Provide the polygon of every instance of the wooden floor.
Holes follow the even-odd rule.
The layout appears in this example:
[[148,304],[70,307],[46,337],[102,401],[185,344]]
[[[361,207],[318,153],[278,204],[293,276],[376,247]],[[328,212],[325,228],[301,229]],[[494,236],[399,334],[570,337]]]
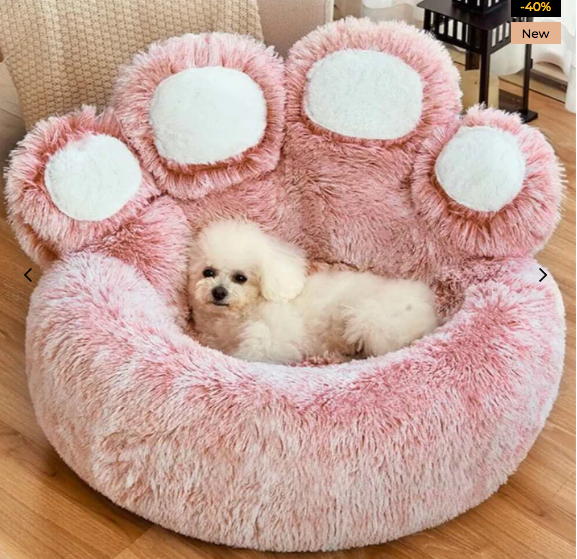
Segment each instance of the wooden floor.
[[[0,215],[0,559],[183,559],[285,557],[285,555],[232,549],[185,538],[155,526],[115,506],[87,486],[58,459],[35,422],[28,394],[24,372],[24,351],[25,321],[30,295],[41,273],[20,249],[7,225],[4,207]],[[575,174],[575,117],[565,111],[562,103],[534,93],[531,104],[541,115],[536,123],[550,140],[566,166],[569,182],[563,219],[555,235],[538,259],[553,272],[563,292],[567,311],[568,334],[566,368],[558,399],[543,432],[519,470],[501,490],[484,504],[443,526],[384,545],[344,552],[302,555],[312,558],[367,559],[377,558],[398,559],[567,559],[575,557]],[[24,132],[17,100],[4,66],[0,64],[0,163]],[[23,275],[30,267],[32,284]],[[295,559],[302,554],[286,554],[287,558]]]

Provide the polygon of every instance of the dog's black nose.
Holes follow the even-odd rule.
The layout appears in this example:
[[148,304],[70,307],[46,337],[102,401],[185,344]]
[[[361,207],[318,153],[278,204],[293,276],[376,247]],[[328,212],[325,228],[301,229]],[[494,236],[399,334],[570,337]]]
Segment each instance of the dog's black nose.
[[221,286],[217,286],[212,289],[212,295],[215,301],[221,301],[227,297],[228,293],[227,289]]

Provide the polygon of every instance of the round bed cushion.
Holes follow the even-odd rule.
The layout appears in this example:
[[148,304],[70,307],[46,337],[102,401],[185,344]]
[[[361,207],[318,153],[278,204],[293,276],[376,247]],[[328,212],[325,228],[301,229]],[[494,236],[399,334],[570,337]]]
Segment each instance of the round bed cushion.
[[131,267],[110,257],[83,253],[53,267],[42,279],[33,297],[29,316],[27,350],[30,389],[39,423],[59,453],[89,484],[119,504],[163,526],[207,541],[268,550],[330,550],[383,542],[439,524],[482,502],[503,484],[529,450],[542,427],[555,398],[563,362],[562,304],[557,289],[536,282],[533,261],[508,262],[468,287],[461,309],[442,327],[413,346],[381,358],[324,367],[286,367],[243,362],[200,346],[175,325],[174,313],[151,285]]
[[[564,312],[558,287],[550,277],[542,283],[533,255],[547,240],[556,225],[561,194],[560,169],[551,147],[537,130],[524,126],[516,116],[477,107],[461,118],[457,73],[440,43],[406,25],[348,20],[323,27],[296,44],[285,65],[268,49],[251,39],[222,34],[189,35],[154,45],[121,71],[112,107],[99,114],[91,107],[38,124],[15,151],[6,184],[10,218],[23,248],[47,269],[32,297],[27,326],[26,353],[30,392],[39,423],[59,454],[86,482],[118,504],[168,528],[212,542],[276,551],[331,550],[384,542],[443,522],[486,500],[516,469],[537,437],[554,402],[563,368]],[[226,217],[252,219],[271,232],[306,249],[311,259],[391,276],[422,278],[435,287],[442,326],[406,348],[381,357],[338,364],[288,366],[243,362],[201,345],[187,333],[186,272],[191,239],[207,222]],[[152,114],[167,81],[177,73],[209,66],[226,68],[210,88],[243,71],[243,98],[267,121],[251,123],[208,154],[197,150],[204,126],[212,142],[211,121],[194,114],[195,140],[159,145]],[[391,69],[409,77],[413,112],[370,120],[365,109],[384,111],[406,106],[407,98],[388,86],[385,106],[369,89],[383,83]],[[114,200],[102,145],[127,145],[120,163],[140,166]],[[77,190],[65,173],[50,173],[78,157],[79,145],[86,160],[104,162],[86,166],[89,176]],[[471,137],[505,146],[511,157],[478,156]],[[198,104],[230,103],[230,94],[211,96],[196,82],[190,91],[203,91]],[[350,92],[342,74],[349,72],[360,92],[347,109],[342,101]],[[113,213],[99,208],[98,188],[107,194],[106,209],[121,207]],[[188,83],[214,72],[187,72]],[[325,90],[338,80],[333,98]]]

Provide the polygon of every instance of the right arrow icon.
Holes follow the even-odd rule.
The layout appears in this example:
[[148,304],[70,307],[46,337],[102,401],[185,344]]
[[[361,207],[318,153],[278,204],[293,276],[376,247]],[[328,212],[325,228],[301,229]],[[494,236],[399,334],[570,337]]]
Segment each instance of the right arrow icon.
[[543,277],[538,281],[541,282],[542,282],[548,274],[542,269],[540,267],[539,270],[543,273]]

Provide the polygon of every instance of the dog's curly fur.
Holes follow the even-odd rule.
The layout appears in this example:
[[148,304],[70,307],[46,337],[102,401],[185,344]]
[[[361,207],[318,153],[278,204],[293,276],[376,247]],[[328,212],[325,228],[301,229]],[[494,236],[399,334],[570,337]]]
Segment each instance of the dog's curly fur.
[[256,224],[245,221],[224,220],[211,224],[200,233],[190,262],[189,281],[189,299],[194,315],[196,332],[204,344],[237,357],[252,361],[290,363],[328,354],[345,358],[375,356],[399,349],[433,330],[437,324],[433,293],[425,283],[411,280],[388,280],[372,274],[347,271],[317,272],[307,276],[307,260],[301,250],[264,233]]

